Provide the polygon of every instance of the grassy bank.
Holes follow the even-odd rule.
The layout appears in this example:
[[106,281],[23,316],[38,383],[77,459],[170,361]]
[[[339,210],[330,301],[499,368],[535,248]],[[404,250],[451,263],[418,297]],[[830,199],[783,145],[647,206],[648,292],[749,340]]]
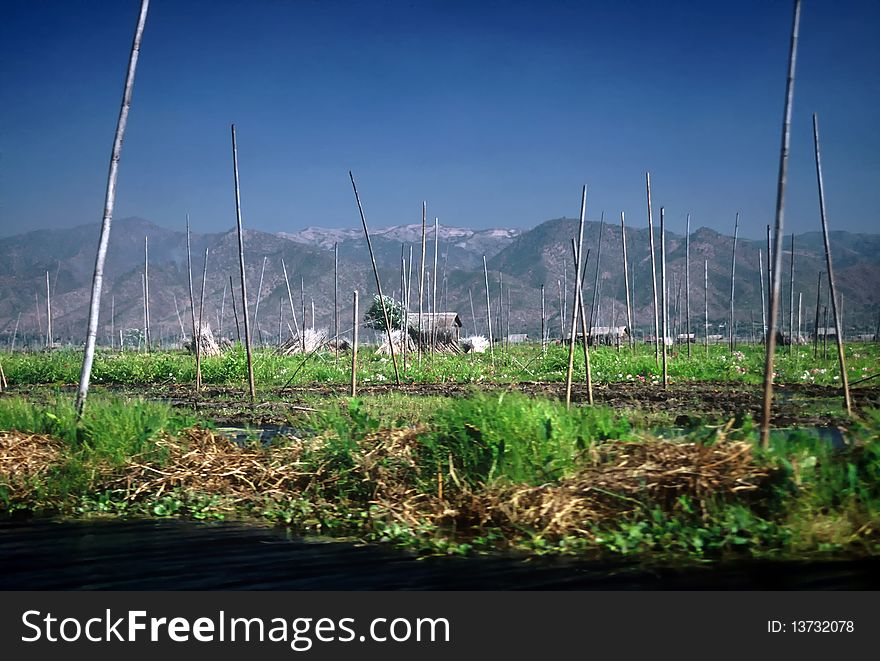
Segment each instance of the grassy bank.
[[299,413],[296,436],[277,437],[272,443],[235,442],[181,410],[146,401],[94,397],[82,424],[76,425],[71,401],[65,397],[38,405],[13,396],[0,398],[0,505],[6,514],[24,511],[70,515],[112,514],[209,518],[257,518],[291,525],[303,531],[352,536],[442,553],[516,548],[528,551],[721,558],[731,555],[788,555],[806,553],[877,553],[880,547],[880,414],[872,413],[845,431],[845,447],[835,448],[810,430],[779,430],[769,451],[758,451],[752,425],[700,425],[685,434],[657,432],[603,407],[565,409],[561,403],[509,393],[408,400],[400,395],[367,400],[327,399],[320,411]]

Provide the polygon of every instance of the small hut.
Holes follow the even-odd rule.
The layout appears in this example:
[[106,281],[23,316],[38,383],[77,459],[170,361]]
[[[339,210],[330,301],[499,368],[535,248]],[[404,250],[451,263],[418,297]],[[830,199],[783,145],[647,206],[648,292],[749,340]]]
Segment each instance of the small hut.
[[606,345],[610,346],[627,343],[629,336],[629,329],[625,326],[602,327],[599,326],[590,328],[590,345]]
[[421,313],[421,339],[419,335],[419,313],[408,313],[406,317],[408,334],[418,345],[420,339],[422,346],[429,347],[433,344],[435,349],[447,349],[455,351],[459,351],[459,345],[462,322],[458,314],[453,312]]

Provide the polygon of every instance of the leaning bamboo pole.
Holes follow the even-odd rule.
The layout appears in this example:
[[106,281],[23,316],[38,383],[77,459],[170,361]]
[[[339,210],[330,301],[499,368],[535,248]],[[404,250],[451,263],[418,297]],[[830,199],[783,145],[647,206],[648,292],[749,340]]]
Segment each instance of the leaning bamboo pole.
[[691,356],[691,329],[690,312],[691,308],[690,303],[690,260],[689,256],[690,248],[690,214],[688,213],[686,219],[686,252],[685,275],[685,287],[686,327],[687,353],[689,359]]
[[392,335],[391,324],[384,296],[382,292],[381,283],[374,255],[365,217],[352,172],[349,172],[357,205],[362,222],[367,244],[371,259],[372,266],[376,281],[379,298],[382,309],[383,315],[395,377],[396,384],[400,386],[400,376],[398,370]]
[[654,319],[655,343],[655,361],[658,367],[660,364],[660,341],[659,316],[657,294],[656,269],[654,238],[652,215],[651,190],[650,183],[650,173],[646,172],[647,209],[649,237],[649,244],[651,263],[652,299],[652,304]]
[[204,256],[203,275],[201,286],[199,305],[197,332],[197,337],[193,340],[199,348],[197,354],[197,378],[196,389],[199,393],[201,386],[201,352],[203,333],[203,315],[208,263],[208,248],[206,247]]
[[240,273],[243,320],[247,361],[249,394],[251,403],[255,402],[256,396],[254,379],[252,346],[247,293],[243,231],[241,213],[239,175],[238,167],[236,134],[234,124],[231,124],[231,131],[236,215],[238,242],[239,264]]
[[729,348],[732,353],[735,348],[735,305],[734,300],[735,296],[736,254],[738,231],[739,212],[736,213],[733,241],[731,268],[731,286],[729,316]]
[[82,416],[88,391],[95,350],[104,269],[114,206],[119,163],[124,133],[130,107],[136,67],[143,32],[149,4],[149,0],[142,0],[140,12],[131,50],[122,101],[111,155],[101,231],[92,284],[86,340],[82,367],[77,391],[76,406],[78,419]]
[[192,338],[194,349],[194,353],[196,368],[196,391],[198,392],[201,384],[200,357],[200,353],[201,349],[200,344],[197,340],[197,333],[195,311],[195,302],[192,271],[191,244],[191,240],[189,215],[187,212],[186,217],[186,239],[187,253],[188,275],[192,332]]
[[770,424],[773,390],[774,368],[780,287],[781,252],[780,247],[782,238],[784,215],[784,198],[787,176],[789,154],[791,117],[799,22],[801,4],[800,0],[795,0],[790,46],[785,98],[777,191],[773,248],[772,259],[767,260],[773,264],[772,286],[769,293],[770,299],[769,326],[766,347],[763,392],[763,404],[760,445],[764,448],[769,447]]
[[770,305],[770,293],[772,289],[772,271],[773,249],[771,235],[771,227],[768,223],[767,228],[767,239],[766,243],[767,253],[767,269],[766,273],[767,291],[767,311],[768,327],[769,329]]
[[665,214],[664,207],[660,206],[660,246],[661,276],[662,336],[662,383],[665,390],[668,386],[667,344],[668,326],[667,293],[666,282],[666,264],[665,241]]
[[[580,262],[585,261],[581,259],[583,252],[583,241],[587,188],[585,184],[582,189],[582,196],[578,230],[578,237],[577,258],[575,266],[575,294],[570,327],[569,352],[566,376],[566,405],[569,409],[571,405],[571,398],[574,352],[576,329],[579,309],[582,304],[582,290],[580,273],[582,266]],[[584,335],[585,344],[588,338]]]
[[[582,337],[584,338],[583,344],[583,348],[585,371],[585,381],[588,391],[588,400],[589,404],[593,405],[593,396],[589,349],[587,326],[587,322],[585,306],[582,304],[578,306],[578,314],[581,326]],[[581,275],[580,282],[581,292],[583,297],[584,284],[587,267],[589,263],[590,249],[587,249],[582,266],[580,263],[577,246],[573,237],[571,241],[573,260],[575,267],[581,266],[580,271]],[[576,275],[578,271],[576,267],[575,271]]]
[[852,403],[849,388],[844,349],[841,316],[838,306],[835,291],[836,290],[829,239],[820,151],[818,121],[817,114],[813,113],[813,126],[814,148],[820,211],[822,225],[825,254],[826,268],[828,276],[829,294],[831,301],[834,321],[841,381],[844,393],[845,405],[848,415],[852,415]]
[[260,276],[256,298],[254,318],[254,322],[257,328],[260,347],[264,344],[259,316],[259,310],[262,294],[265,269],[267,260],[267,256],[264,256],[261,268]]
[[[290,287],[288,274],[283,257],[281,261],[289,303],[291,310],[291,315],[293,319],[296,334],[302,338],[302,333],[297,319],[295,306],[293,301],[291,287]],[[303,331],[305,328],[305,318],[303,318]]]

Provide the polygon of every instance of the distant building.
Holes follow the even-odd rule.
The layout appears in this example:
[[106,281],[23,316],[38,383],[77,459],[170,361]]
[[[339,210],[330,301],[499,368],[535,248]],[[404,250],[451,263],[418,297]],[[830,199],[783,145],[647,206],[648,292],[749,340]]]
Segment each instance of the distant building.
[[527,342],[529,339],[527,334],[523,333],[519,333],[515,334],[509,334],[507,337],[507,342],[511,344],[518,344]]
[[[423,313],[421,317],[421,334],[423,346],[431,346],[432,342],[441,345],[458,345],[462,326],[462,322],[458,314],[454,312]],[[419,313],[407,313],[407,326],[409,335],[414,341],[419,342]]]

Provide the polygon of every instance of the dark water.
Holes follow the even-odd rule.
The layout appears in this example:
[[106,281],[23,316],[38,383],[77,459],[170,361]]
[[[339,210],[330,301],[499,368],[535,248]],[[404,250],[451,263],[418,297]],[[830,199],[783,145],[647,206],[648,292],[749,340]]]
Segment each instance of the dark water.
[[753,562],[715,567],[665,568],[648,569],[630,564],[543,559],[528,561],[510,557],[423,558],[385,548],[297,538],[280,529],[252,527],[230,523],[204,523],[170,520],[45,521],[0,522],[0,589],[111,590],[498,590],[669,589],[880,589],[880,560],[801,562]]

